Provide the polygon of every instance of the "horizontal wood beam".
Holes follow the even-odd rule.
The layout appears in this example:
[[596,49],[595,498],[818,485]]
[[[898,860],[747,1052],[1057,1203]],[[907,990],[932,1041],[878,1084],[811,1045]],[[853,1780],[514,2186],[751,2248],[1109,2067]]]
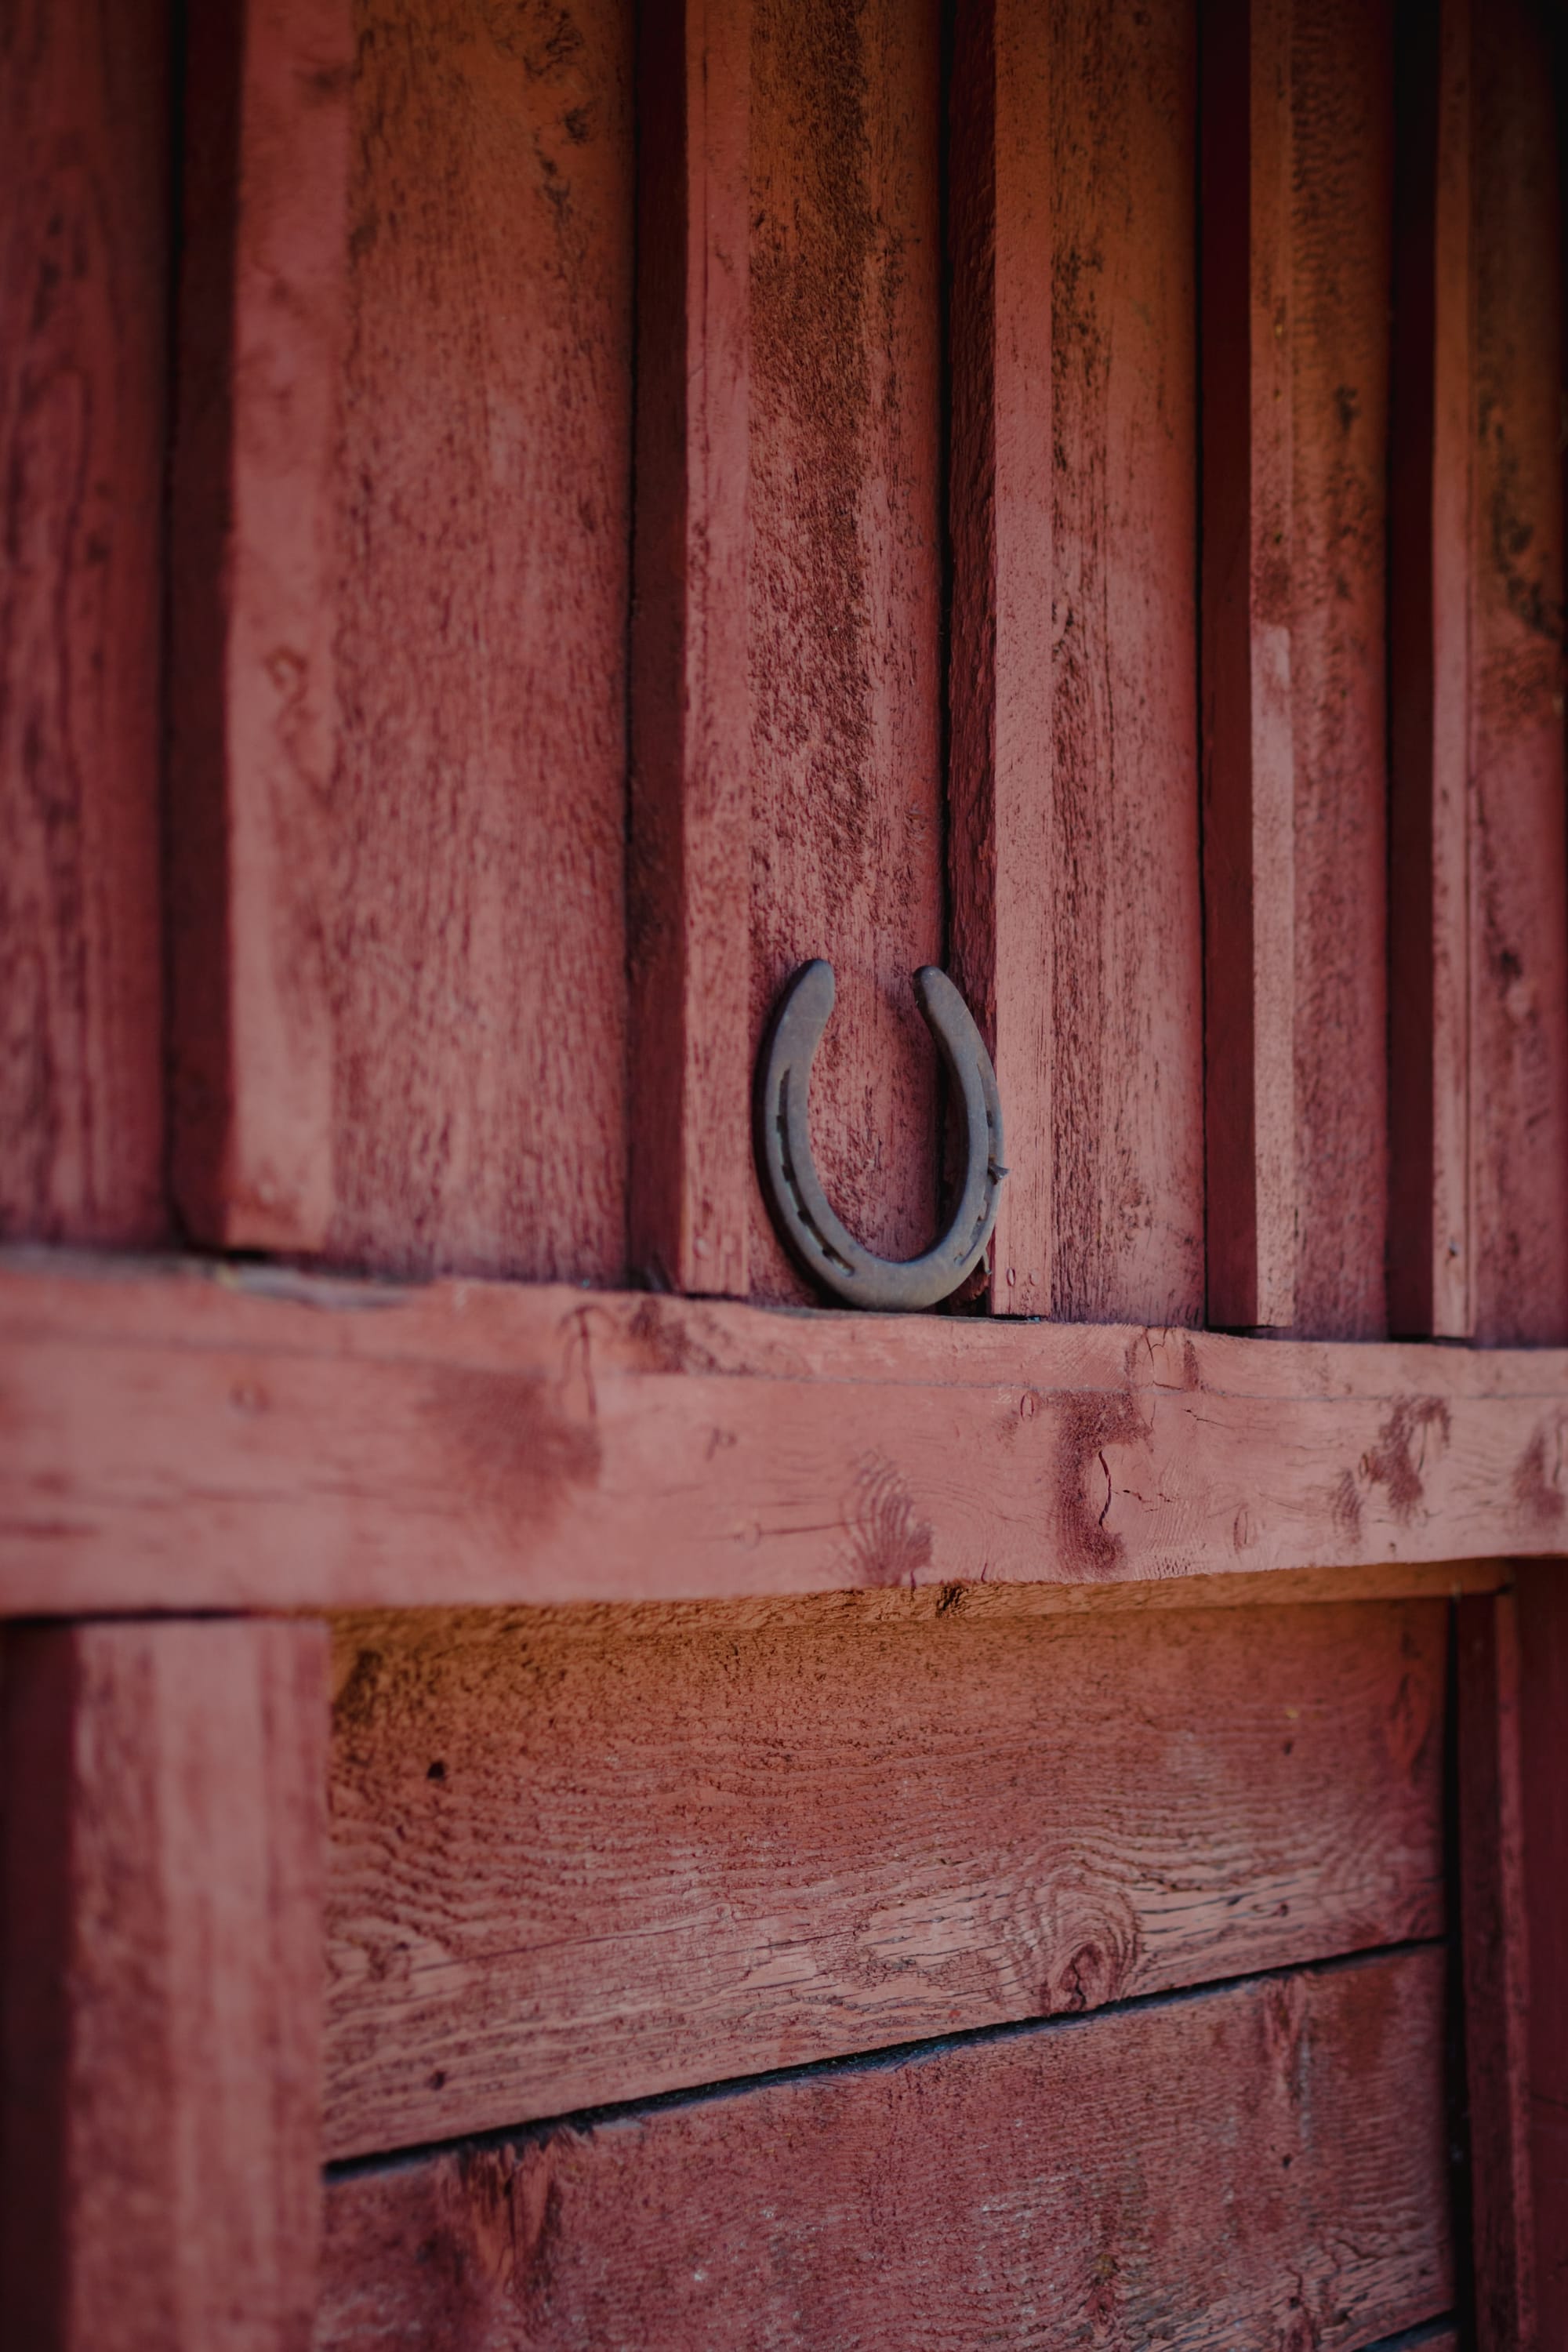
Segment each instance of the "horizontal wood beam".
[[678,1599],[976,1581],[1094,1584],[1317,1566],[1552,1554],[1567,1547],[1568,1349],[1468,1351],[1429,1345],[1284,1342],[1128,1328],[879,1318],[473,1282],[405,1288],[287,1273],[16,1254],[0,1256],[0,1613]]

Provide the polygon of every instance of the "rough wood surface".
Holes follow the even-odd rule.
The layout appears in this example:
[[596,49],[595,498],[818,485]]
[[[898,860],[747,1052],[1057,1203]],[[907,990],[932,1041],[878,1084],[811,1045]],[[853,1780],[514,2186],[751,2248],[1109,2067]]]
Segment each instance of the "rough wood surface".
[[[916,1255],[938,1230],[937,1061],[910,988],[919,965],[942,962],[942,461],[940,10],[933,0],[752,0],[750,101],[748,675],[752,780],[752,1036],[753,1051],[782,987],[800,963],[820,954],[834,963],[838,998],[813,1076],[814,1151],[828,1195],[851,1231],[880,1255]],[[748,1290],[756,1297],[803,1297],[753,1186]]]
[[1442,1956],[1430,1948],[1223,1990],[824,2074],[349,2173],[331,2182],[319,2352],[349,2352],[399,2337],[467,2352],[632,2343],[649,2347],[846,2345],[950,2352],[987,2340],[1044,2347],[1089,2341],[1267,2352],[1287,2343],[1349,2352],[1450,2305],[1441,2071]]
[[1294,0],[1290,12],[1289,383],[1292,405],[1289,666],[1293,770],[1294,1328],[1303,1336],[1372,1339],[1387,1329],[1384,1265],[1387,1221],[1387,497],[1393,183],[1394,0]]
[[1224,1325],[1284,1327],[1318,1337],[1377,1337],[1385,1327],[1386,1030],[1384,605],[1392,186],[1392,7],[1341,0],[1229,0],[1214,13],[1205,54],[1205,761],[1207,943],[1209,1315]]
[[1197,1323],[1204,1298],[1203,1043],[1196,775],[1197,483],[1195,222],[1196,22],[1193,0],[1156,0],[1132,10],[1107,10],[1095,0],[1065,0],[1051,11],[1054,540],[1052,633],[1056,838],[1045,881],[1052,919],[1053,1315],[1072,1319]]
[[[323,1254],[353,1265],[614,1280],[624,1264],[624,704],[629,549],[631,238],[630,16],[617,0],[589,0],[556,24],[469,5],[388,10],[373,0],[292,0],[246,42],[233,126],[202,106],[191,173],[178,499],[175,864],[181,1201],[203,1239]],[[239,67],[222,55],[223,12],[198,12],[194,89],[217,95]]]
[[1004,1107],[1008,1175],[990,1251],[989,1307],[996,1314],[1045,1314],[1052,1297],[1052,1036],[1056,981],[1052,962],[1052,714],[1050,670],[1039,649],[1049,642],[1054,489],[1051,433],[1050,45],[1047,12],[1011,0],[992,0],[956,14],[950,110],[951,368],[950,523],[952,554],[948,844],[952,970],[990,1048]]
[[756,1629],[543,1626],[519,1613],[386,1613],[336,1624],[325,2151],[333,2158],[441,2139],[561,2112],[1434,1935],[1443,1927],[1441,1773],[1447,1609],[1435,1601],[1098,1619],[973,1619],[959,1599],[921,1623]]
[[261,1270],[218,1276],[11,1257],[0,1281],[6,1449],[0,1458],[0,1600],[7,1612],[174,1606],[324,1606],[672,1598],[1013,1580],[1089,1584],[1208,1573],[1560,1552],[1563,1544],[1568,1353],[1266,1341],[1120,1328],[792,1313],[558,1289],[449,1283],[414,1292]]
[[1472,1331],[1469,1067],[1471,954],[1469,775],[1475,530],[1473,494],[1471,28],[1469,0],[1447,0],[1438,10],[1407,9],[1402,23],[1394,316],[1394,427],[1391,437],[1390,1170],[1389,1306],[1392,1328],[1405,1334],[1467,1338]]
[[169,156],[168,9],[158,0],[16,0],[0,28],[0,1233],[80,1242],[142,1244],[163,1232],[159,856],[160,666]]
[[636,601],[633,614],[629,1245],[632,1265],[663,1289],[745,1295],[751,1206],[751,760],[747,646],[749,119],[752,62],[749,0],[689,0],[639,15]]
[[1547,1566],[1522,1565],[1517,1570],[1520,1776],[1530,1995],[1528,2070],[1531,2188],[1533,2200],[1536,2313],[1541,2351],[1568,2340],[1568,2006],[1562,1990],[1568,1982],[1568,1769],[1564,1769],[1563,1725],[1568,1721],[1568,1569],[1554,1561]]
[[299,2352],[310,2339],[320,2231],[321,1905],[326,1725],[326,1633],[319,1625],[170,1622],[8,1630],[5,1652],[4,2100],[0,2104],[0,2278],[7,2342],[50,2352]]
[[173,458],[168,862],[172,1173],[178,1212],[191,1234],[217,1245],[311,1250],[323,1246],[331,1218],[331,855],[321,820],[332,796],[335,754],[334,631],[352,33],[351,0],[280,0],[269,8],[195,8],[185,20],[178,388]]
[[1217,0],[1205,22],[1201,210],[1203,222],[1204,487],[1202,661],[1207,1189],[1207,1319],[1225,1326],[1288,1328],[1295,1322],[1297,1261],[1295,754],[1291,670],[1293,488],[1292,276],[1293,86],[1289,0]]
[[339,752],[330,843],[335,910],[327,962],[333,1060],[331,1254],[340,1264],[616,1281],[625,1263],[625,954],[623,898],[632,371],[631,22],[626,0],[574,0],[567,10],[500,8],[481,0],[357,0],[339,637]]
[[1457,1608],[1455,1716],[1458,1786],[1458,1908],[1461,1940],[1476,2332],[1479,2352],[1531,2352],[1538,2342],[1534,2285],[1537,2251],[1531,2184],[1529,2037],[1531,2011],[1520,1730],[1521,1663],[1518,1616],[1513,1594],[1466,1597]]
[[1563,328],[1562,219],[1552,25],[1531,0],[1498,0],[1478,21],[1472,91],[1476,564],[1472,625],[1471,1070],[1472,1235],[1475,1336],[1487,1342],[1555,1342],[1568,1335],[1568,848],[1564,847]]

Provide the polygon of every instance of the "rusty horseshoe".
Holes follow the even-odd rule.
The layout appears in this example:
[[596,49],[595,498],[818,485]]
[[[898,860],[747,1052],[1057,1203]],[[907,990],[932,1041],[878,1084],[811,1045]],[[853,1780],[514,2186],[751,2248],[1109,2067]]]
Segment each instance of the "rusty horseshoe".
[[808,1113],[811,1066],[835,1001],[835,976],[828,961],[817,958],[798,969],[774,1012],[758,1065],[755,1104],[757,1156],[762,1185],[781,1236],[801,1267],[815,1281],[850,1304],[873,1309],[908,1311],[931,1307],[956,1290],[978,1265],[991,1234],[1004,1176],[1002,1114],[993,1066],[966,1004],[953,983],[936,967],[923,967],[912,976],[916,1001],[962,1100],[966,1157],[962,1195],[945,1234],[923,1255],[903,1263],[875,1256],[846,1230],[826,1200],[810,1152]]

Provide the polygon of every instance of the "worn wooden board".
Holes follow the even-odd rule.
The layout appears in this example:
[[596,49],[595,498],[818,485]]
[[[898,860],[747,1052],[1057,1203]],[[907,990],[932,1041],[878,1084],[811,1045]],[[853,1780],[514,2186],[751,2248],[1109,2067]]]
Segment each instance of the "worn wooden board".
[[751,1066],[775,998],[798,965],[819,954],[834,962],[839,999],[816,1067],[814,1131],[821,1171],[840,1213],[874,1249],[908,1257],[928,1245],[938,1214],[936,1060],[909,989],[916,967],[942,961],[941,666],[942,531],[939,10],[887,0],[754,0],[662,14],[645,26],[647,139],[643,149],[640,458],[651,501],[638,515],[633,890],[634,1006],[633,1251],[638,1268],[664,1286],[791,1299],[806,1296],[780,1248],[750,1172]]
[[326,1728],[325,1633],[318,1624],[152,1622],[7,1629],[4,1660],[5,1766],[3,2011],[4,2099],[0,2101],[0,2282],[8,2342],[83,2352],[294,2352],[310,2339],[320,2235],[321,1906]]
[[143,1244],[163,1234],[159,845],[162,509],[168,301],[169,20],[164,0],[18,0],[0,29],[0,428],[5,552],[0,604],[0,1232],[88,1243]]
[[351,0],[279,0],[275,7],[192,10],[184,22],[177,392],[170,475],[168,821],[169,1066],[172,1181],[184,1229],[205,1244],[300,1250],[321,1248],[331,1219],[330,974],[333,925],[331,854],[323,828],[335,768],[334,646],[353,29]]
[[338,653],[340,758],[329,842],[336,903],[326,971],[333,1055],[331,1255],[342,1264],[616,1281],[625,1262],[625,956],[623,903],[632,374],[631,11],[625,0],[583,0],[562,16],[444,0],[358,0],[353,119]]
[[1206,1318],[1223,1326],[1287,1328],[1296,1321],[1295,752],[1290,667],[1295,401],[1292,378],[1294,126],[1290,10],[1284,0],[1218,0],[1205,22],[1201,207],[1203,222],[1203,429],[1202,666],[1207,1257]]
[[948,838],[952,970],[989,1045],[1003,1106],[1009,1177],[1000,1197],[986,1295],[994,1314],[1047,1313],[1052,1295],[1053,1061],[1052,866],[1054,839],[1052,674],[1039,649],[1050,641],[1055,479],[1051,434],[1050,37],[1048,12],[1012,0],[988,0],[954,16],[949,140],[951,437],[948,462],[952,570]]
[[1387,502],[1394,79],[1393,0],[1295,0],[1290,12],[1291,146],[1289,381],[1291,404],[1290,708],[1294,775],[1292,845],[1296,1261],[1294,1328],[1307,1336],[1374,1339],[1387,1329],[1384,1278],[1387,1220]]
[[1480,2352],[1537,2345],[1538,2338],[1535,2281],[1538,2250],[1531,2179],[1530,2067],[1531,1995],[1520,1710],[1521,1663],[1516,1597],[1506,1593],[1465,1598],[1457,1610],[1455,1717],[1458,1795],[1458,1913],[1464,1974],[1464,2035],[1476,2329]]
[[1441,1768],[1447,1609],[1437,1601],[1091,1620],[973,1618],[957,1599],[921,1622],[865,1627],[851,1643],[837,1613],[773,1628],[540,1623],[516,1612],[399,1612],[345,1618],[336,1623],[325,2148],[331,2158],[441,2139],[568,2110],[1434,1935],[1443,1927]]
[[1528,2114],[1538,2340],[1542,2352],[1568,2335],[1568,2013],[1561,1991],[1568,1977],[1568,1777],[1563,1765],[1563,1725],[1568,1717],[1568,1584],[1559,1563],[1542,1568],[1522,1563],[1516,1571],[1520,1672],[1518,1724],[1524,1895],[1530,1991],[1528,2042]]
[[1284,1327],[1323,1337],[1377,1337],[1384,1327],[1386,1116],[1384,577],[1393,150],[1392,8],[1327,0],[1234,0],[1215,14],[1205,52],[1205,760],[1207,945],[1209,1316],[1222,1324]]
[[658,1599],[1012,1580],[1097,1584],[1226,1572],[1556,1552],[1563,1543],[1568,1354],[1278,1342],[1101,1328],[794,1313],[551,1288],[453,1283],[408,1291],[258,1270],[218,1276],[12,1257],[0,1286],[6,1445],[0,1465],[5,1611]]
[[1441,2081],[1442,1956],[1428,1948],[930,2050],[890,2064],[853,2066],[350,2172],[331,2181],[319,2352],[344,2352],[401,2336],[452,2347],[680,2346],[856,2344],[930,2352],[986,2340],[1048,2347],[1089,2339],[1212,2347],[1218,2352],[1304,2341],[1338,2352],[1447,2309],[1450,2298]]
[[1485,1341],[1554,1342],[1568,1334],[1568,856],[1564,845],[1563,329],[1562,216],[1551,24],[1530,0],[1503,0],[1478,15],[1473,56],[1474,480],[1476,569],[1471,623],[1471,1202],[1475,1336]]
[[[782,986],[803,961],[820,954],[835,965],[838,1000],[813,1074],[814,1145],[828,1194],[851,1230],[879,1254],[911,1257],[930,1244],[938,1217],[937,1060],[910,989],[917,967],[942,961],[942,610],[943,519],[940,16],[936,0],[752,0],[750,100],[748,661],[751,768],[752,1034],[754,1048]],[[763,1298],[805,1297],[753,1190],[748,1292]]]
[[1390,494],[1390,1138],[1389,1308],[1397,1332],[1467,1338],[1473,1328],[1469,1086],[1471,953],[1470,843],[1471,608],[1475,562],[1472,268],[1471,14],[1468,0],[1447,0],[1439,10],[1406,10],[1400,26]]
[[629,1252],[632,1265],[661,1288],[744,1296],[752,1176],[750,1171],[751,779],[746,570],[749,456],[749,135],[752,15],[747,0],[645,9],[638,17],[637,509],[632,654],[632,771],[630,866]]
[[473,5],[411,10],[293,0],[230,60],[219,21],[199,21],[192,88],[217,98],[237,77],[237,121],[203,103],[188,179],[186,341],[176,485],[175,1028],[181,1197],[191,1229],[209,1242],[317,1253],[352,1265],[616,1279],[624,1263],[624,937],[625,656],[629,572],[632,188],[630,11],[596,0],[554,28]]
[[1196,686],[1197,478],[1195,217],[1196,10],[1191,0],[1155,0],[1131,12],[1066,0],[1050,12],[1053,443],[1055,486],[1052,638],[1056,836],[1046,882],[1052,919],[1052,1314],[1079,1320],[1195,1324],[1204,1313],[1204,1167]]

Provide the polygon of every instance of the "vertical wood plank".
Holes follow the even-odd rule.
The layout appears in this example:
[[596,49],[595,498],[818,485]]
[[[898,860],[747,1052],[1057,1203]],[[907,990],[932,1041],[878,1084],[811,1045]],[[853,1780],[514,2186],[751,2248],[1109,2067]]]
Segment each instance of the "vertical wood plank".
[[1519,1711],[1522,1832],[1531,1990],[1528,2042],[1530,2173],[1534,2215],[1534,2280],[1539,2344],[1546,2348],[1568,2342],[1568,1764],[1563,1727],[1568,1723],[1568,1573],[1561,1561],[1520,1564],[1516,1570],[1521,1695]]
[[175,1165],[184,1215],[199,1237],[226,1245],[294,1249],[376,1269],[616,1280],[625,1265],[625,646],[628,580],[632,194],[629,10],[598,0],[553,33],[480,5],[389,10],[371,0],[282,0],[268,9],[193,11],[181,404],[177,449],[174,785]]
[[822,954],[835,964],[838,1002],[814,1073],[813,1124],[819,1166],[839,1212],[875,1250],[911,1256],[929,1244],[938,1213],[935,1060],[910,988],[917,966],[942,960],[941,608],[942,583],[939,10],[881,0],[698,5],[682,13],[651,12],[645,24],[641,89],[639,468],[634,675],[632,1259],[661,1286],[787,1299],[809,1296],[783,1254],[751,1173],[752,1061],[778,992],[802,961]]
[[630,1255],[634,1266],[663,1288],[743,1296],[748,1288],[751,767],[747,654],[749,104],[752,15],[748,0],[687,0],[687,5],[642,12],[639,47],[637,489],[633,643],[633,825],[630,898],[631,1023]]
[[1295,0],[1290,12],[1290,195],[1287,354],[1290,421],[1289,654],[1293,818],[1290,867],[1293,963],[1295,1329],[1313,1338],[1373,1339],[1386,1331],[1387,1162],[1387,561],[1394,101],[1394,0]]
[[176,1202],[190,1232],[216,1245],[321,1249],[331,1223],[331,853],[320,820],[331,791],[334,751],[334,577],[352,32],[349,0],[279,0],[279,5],[192,10],[187,27],[179,376],[174,470],[170,846],[172,1163]]
[[1468,1338],[1473,1327],[1470,1197],[1470,970],[1469,793],[1472,583],[1474,576],[1471,214],[1471,0],[1444,0],[1439,9],[1406,5],[1400,20],[1401,125],[1396,215],[1394,411],[1391,452],[1391,989],[1389,1305],[1392,1328],[1400,1334]]
[[1392,181],[1392,7],[1325,0],[1222,0],[1205,17],[1204,364],[1205,463],[1204,651],[1209,1283],[1210,1319],[1327,1337],[1378,1337],[1385,1327],[1386,1161],[1385,567]]
[[1456,1603],[1459,1886],[1477,2335],[1481,2352],[1524,2352],[1537,2342],[1534,2288],[1536,2242],[1530,2178],[1529,2036],[1531,2016],[1521,1760],[1520,1628],[1513,1595],[1466,1595]]
[[319,1625],[210,1621],[52,1625],[9,1633],[5,1657],[4,2111],[0,2127],[0,2233],[8,2341],[61,2352],[302,2352],[311,2335],[320,2223],[321,1927],[327,1718],[325,1630]]
[[1194,1323],[1203,1312],[1202,948],[1198,879],[1196,659],[1196,10],[1191,0],[1158,0],[1134,10],[1106,10],[1094,0],[1063,0],[1051,13],[1054,552],[1053,561],[1054,846],[1042,886],[1052,921],[1052,1314],[1068,1319]]
[[565,13],[497,7],[482,0],[356,0],[342,540],[338,553],[337,759],[331,806],[331,1256],[354,1265],[605,1282],[623,1279],[626,1252],[626,671],[629,575],[634,225],[631,9],[626,0],[581,0]]
[[1047,1314],[1052,1292],[1051,1009],[1054,992],[1048,875],[1052,857],[1052,719],[1049,664],[1052,529],[1049,26],[1046,11],[991,0],[957,13],[950,110],[952,655],[948,854],[954,972],[992,1052],[1005,1112],[1010,1178],[1002,1193],[992,1250],[988,1300],[994,1314]]
[[1568,1334],[1568,845],[1564,841],[1563,335],[1561,204],[1552,25],[1531,0],[1499,0],[1476,18],[1473,79],[1474,472],[1476,563],[1471,628],[1470,1126],[1474,1332],[1483,1343],[1558,1341]]
[[[910,1257],[930,1244],[938,1216],[937,1060],[911,996],[912,971],[943,958],[942,742],[943,436],[940,168],[942,140],[941,11],[936,0],[752,0],[750,117],[750,513],[747,608],[752,819],[751,855],[752,1041],[793,970],[816,954],[834,962],[838,999],[813,1074],[813,1128],[819,1170],[841,1217],[876,1252]],[[749,1288],[756,1297],[804,1297],[752,1187]]]
[[1292,100],[1289,0],[1216,0],[1205,15],[1203,109],[1203,640],[1208,1319],[1222,1326],[1290,1327],[1296,1317],[1295,767],[1291,668],[1293,499],[1291,343]]
[[0,24],[0,457],[4,469],[4,562],[0,578],[0,1233],[80,1242],[145,1243],[163,1231],[159,875],[160,641],[169,162],[168,26],[165,0],[18,0]]

